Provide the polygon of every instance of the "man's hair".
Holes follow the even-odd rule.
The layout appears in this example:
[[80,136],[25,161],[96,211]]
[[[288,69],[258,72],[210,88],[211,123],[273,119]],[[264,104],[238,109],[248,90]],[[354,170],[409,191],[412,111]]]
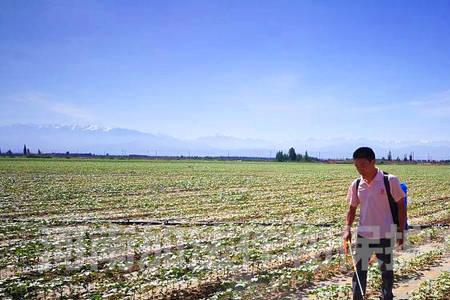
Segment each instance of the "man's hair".
[[353,154],[353,159],[362,158],[366,159],[370,161],[375,160],[375,154],[373,150],[369,147],[361,147],[357,149],[356,149],[354,153]]

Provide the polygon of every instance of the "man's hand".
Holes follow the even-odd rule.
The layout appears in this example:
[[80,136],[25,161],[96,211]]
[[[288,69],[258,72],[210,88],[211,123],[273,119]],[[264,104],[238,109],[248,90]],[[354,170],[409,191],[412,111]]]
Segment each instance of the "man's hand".
[[349,247],[348,242],[352,243],[351,242],[352,237],[351,232],[351,227],[355,218],[356,212],[357,207],[349,205],[349,210],[348,210],[345,224],[346,224],[343,231],[343,236],[344,250],[345,254],[349,254]]
[[352,235],[351,234],[351,228],[350,226],[346,226],[343,231],[343,237],[344,241],[349,241],[351,242]]
[[343,233],[343,249],[345,254],[349,254],[349,243],[351,243],[351,237],[352,239],[351,232],[351,227],[349,226],[345,226]]
[[397,241],[397,246],[399,250],[403,250],[404,246],[404,239],[402,238],[398,238]]
[[405,236],[405,231],[398,231],[397,234],[397,239],[396,237],[397,242],[398,243],[396,243],[399,250],[403,250],[404,246]]

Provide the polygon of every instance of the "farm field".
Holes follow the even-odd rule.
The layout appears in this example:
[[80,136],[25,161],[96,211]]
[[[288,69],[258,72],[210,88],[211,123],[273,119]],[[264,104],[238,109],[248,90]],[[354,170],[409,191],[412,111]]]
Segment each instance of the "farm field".
[[[320,164],[263,162],[179,161],[42,159],[1,159],[0,164],[0,299],[303,299],[345,299],[351,296],[348,281],[353,267],[342,253],[340,235],[347,208],[346,197],[348,186],[358,175],[352,164]],[[411,229],[407,249],[398,253],[396,268],[398,291],[416,299],[428,299],[431,287],[438,300],[450,297],[448,265],[450,254],[449,228],[438,225],[450,223],[450,166],[418,165],[379,165],[381,169],[398,176],[410,188],[408,212],[410,224],[437,225],[425,229]],[[370,297],[376,297],[380,276],[374,267],[370,272],[368,288]],[[427,277],[419,275],[428,270]]]

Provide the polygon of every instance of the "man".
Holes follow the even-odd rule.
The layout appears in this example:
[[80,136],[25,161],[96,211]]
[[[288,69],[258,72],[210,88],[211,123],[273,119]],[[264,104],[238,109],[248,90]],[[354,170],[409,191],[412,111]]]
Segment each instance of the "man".
[[[356,215],[356,208],[360,205],[360,218],[357,233],[357,242],[355,259],[357,272],[353,276],[352,284],[353,292],[353,299],[362,299],[361,288],[365,294],[367,278],[368,263],[371,255],[375,252],[382,275],[382,299],[388,300],[393,298],[392,290],[393,286],[393,249],[396,237],[398,246],[402,248],[406,219],[406,215],[404,202],[405,194],[401,188],[398,178],[390,174],[386,175],[375,166],[375,153],[370,147],[360,147],[353,154],[354,165],[361,177],[353,181],[349,188],[347,197],[349,208],[346,219],[346,224],[343,235],[344,243],[351,242],[351,227]],[[392,215],[388,197],[388,192],[385,187],[385,176],[387,176],[390,192],[398,207],[398,225],[394,224],[394,219]],[[361,286],[359,287],[358,276]]]

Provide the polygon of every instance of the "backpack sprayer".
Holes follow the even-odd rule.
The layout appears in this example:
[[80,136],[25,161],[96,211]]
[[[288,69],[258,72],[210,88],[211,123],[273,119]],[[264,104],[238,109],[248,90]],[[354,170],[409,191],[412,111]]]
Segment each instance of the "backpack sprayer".
[[[407,210],[408,198],[407,194],[408,192],[408,188],[406,183],[404,182],[403,181],[400,185],[401,188],[405,194],[404,202],[405,206],[405,212],[407,216]],[[406,219],[405,228],[405,230],[407,230],[409,229],[408,220],[409,219]]]

